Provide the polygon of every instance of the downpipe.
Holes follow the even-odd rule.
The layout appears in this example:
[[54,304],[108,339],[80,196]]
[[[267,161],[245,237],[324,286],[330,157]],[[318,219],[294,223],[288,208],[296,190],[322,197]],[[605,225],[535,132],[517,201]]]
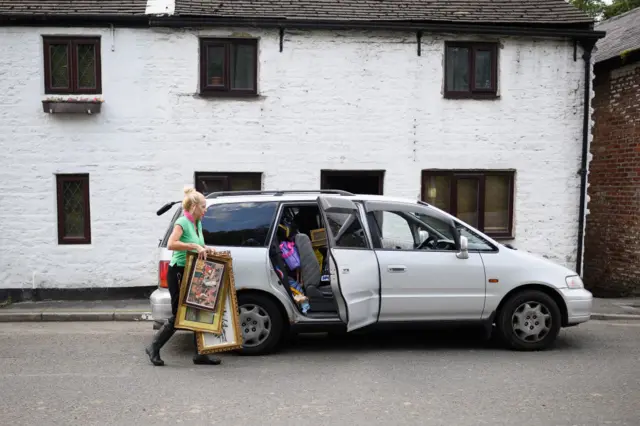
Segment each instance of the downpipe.
[[587,185],[589,145],[590,125],[590,102],[591,80],[591,62],[592,54],[596,41],[592,39],[580,40],[583,51],[582,57],[584,62],[584,79],[585,83],[584,88],[583,115],[583,131],[582,150],[581,167],[579,171],[581,180],[580,187],[579,226],[578,232],[576,272],[581,276],[583,275],[583,257],[585,230]]

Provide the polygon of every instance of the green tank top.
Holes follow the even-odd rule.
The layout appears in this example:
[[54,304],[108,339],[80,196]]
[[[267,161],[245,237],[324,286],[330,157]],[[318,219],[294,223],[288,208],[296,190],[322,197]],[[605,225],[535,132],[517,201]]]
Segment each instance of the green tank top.
[[[194,243],[203,246],[205,245],[202,229],[201,221],[197,221],[197,227],[198,231],[196,234],[196,228],[192,222],[183,215],[176,220],[175,225],[180,225],[183,231],[180,241],[184,243]],[[184,267],[186,262],[186,251],[173,251],[170,266],[180,266]]]

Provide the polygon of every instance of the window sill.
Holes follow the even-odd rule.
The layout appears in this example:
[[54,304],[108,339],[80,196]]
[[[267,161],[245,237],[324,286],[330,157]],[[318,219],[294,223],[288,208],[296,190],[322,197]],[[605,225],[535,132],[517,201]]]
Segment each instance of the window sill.
[[70,98],[68,99],[46,99],[42,101],[43,108],[43,112],[51,114],[58,113],[87,114],[90,115],[100,113],[103,101],[100,99],[78,99]]
[[499,95],[495,93],[445,93],[444,96],[445,99],[461,99],[482,100],[496,100],[501,99]]
[[234,92],[212,91],[202,91],[195,96],[208,99],[226,99],[247,100],[251,100],[262,99],[263,97],[256,93],[242,93]]
[[515,239],[515,236],[513,235],[499,234],[498,235],[486,234],[488,236],[493,239],[497,241],[506,241]]

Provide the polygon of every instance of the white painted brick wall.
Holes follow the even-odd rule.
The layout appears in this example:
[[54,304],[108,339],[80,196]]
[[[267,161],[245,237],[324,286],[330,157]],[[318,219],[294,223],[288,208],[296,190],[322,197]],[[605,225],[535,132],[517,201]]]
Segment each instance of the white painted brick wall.
[[[0,288],[41,287],[139,286],[156,284],[155,248],[167,225],[168,215],[158,218],[154,213],[163,202],[179,198],[184,184],[193,182],[193,171],[262,171],[264,189],[319,188],[321,169],[386,169],[385,193],[418,199],[422,168],[517,168],[515,245],[571,267],[575,266],[581,144],[583,60],[574,61],[572,42],[502,38],[499,60],[499,101],[447,100],[442,98],[443,37],[423,36],[422,57],[417,56],[414,34],[288,32],[280,54],[278,32],[249,30],[251,35],[260,37],[259,100],[213,100],[196,97],[198,86],[198,35],[230,35],[232,31],[150,30],[117,29],[113,39],[108,29],[0,28],[0,52],[0,178],[0,214],[3,224]],[[96,116],[51,116],[42,112],[43,86],[42,34],[102,35],[103,110]],[[57,244],[55,173],[90,172],[92,244],[88,246],[61,246]]]

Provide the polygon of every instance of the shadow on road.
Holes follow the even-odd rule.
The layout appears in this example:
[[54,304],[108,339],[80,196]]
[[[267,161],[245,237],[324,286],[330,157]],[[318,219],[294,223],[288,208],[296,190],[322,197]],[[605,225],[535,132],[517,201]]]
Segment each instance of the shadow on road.
[[[445,329],[428,329],[383,331],[377,330],[338,334],[317,333],[313,334],[302,334],[285,339],[283,346],[279,353],[284,354],[339,353],[362,352],[396,352],[422,350],[431,352],[447,350],[507,351],[496,338],[486,339],[482,330],[474,328]],[[580,350],[582,346],[581,340],[576,338],[569,333],[561,331],[552,350]],[[183,351],[193,351],[193,341],[190,333],[184,333],[184,336],[176,336],[180,341],[179,346]]]

